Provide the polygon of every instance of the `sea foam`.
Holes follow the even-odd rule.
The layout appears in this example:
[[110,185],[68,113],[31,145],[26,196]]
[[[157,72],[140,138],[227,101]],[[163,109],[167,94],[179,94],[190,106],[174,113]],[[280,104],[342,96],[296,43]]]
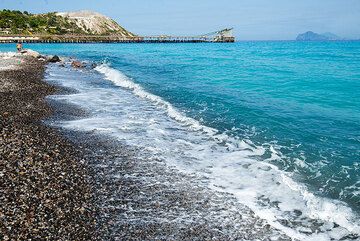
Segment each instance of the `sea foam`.
[[[256,146],[251,140],[231,137],[213,128],[203,125],[198,121],[185,115],[169,102],[149,92],[122,73],[106,64],[102,64],[95,69],[107,79],[122,89],[108,88],[95,88],[80,86],[76,82],[63,81],[70,87],[79,89],[79,93],[71,95],[58,97],[93,111],[93,115],[85,119],[66,121],[61,123],[64,127],[89,131],[96,131],[110,135],[120,139],[130,145],[134,145],[143,149],[143,158],[163,159],[171,166],[176,166],[180,171],[196,174],[203,177],[205,184],[216,190],[233,194],[239,202],[251,208],[260,218],[264,219],[274,227],[281,230],[290,236],[302,240],[328,240],[335,238],[344,237],[352,233],[356,235],[360,234],[360,230],[357,217],[345,203],[318,196],[310,192],[306,186],[296,181],[292,173],[283,171],[269,162],[274,159],[282,158],[282,154],[273,147]],[[265,151],[271,151],[271,158],[263,158]]]

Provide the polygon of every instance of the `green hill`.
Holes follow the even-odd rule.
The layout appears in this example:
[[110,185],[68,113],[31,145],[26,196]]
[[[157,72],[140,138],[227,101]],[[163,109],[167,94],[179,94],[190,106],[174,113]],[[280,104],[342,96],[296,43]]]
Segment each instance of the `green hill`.
[[24,12],[13,10],[5,10],[0,11],[0,35],[17,34],[31,35],[40,34],[61,35],[68,34],[91,35],[110,35],[115,34],[127,37],[135,36],[126,30],[111,19],[98,13],[87,11],[82,11],[70,13],[58,13],[54,12],[42,14],[32,14],[25,11]]

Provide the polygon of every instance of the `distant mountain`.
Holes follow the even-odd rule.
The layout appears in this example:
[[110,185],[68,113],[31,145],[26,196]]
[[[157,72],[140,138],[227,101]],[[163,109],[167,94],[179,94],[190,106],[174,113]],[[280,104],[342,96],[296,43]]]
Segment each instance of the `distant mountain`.
[[48,35],[64,35],[68,34],[87,35],[115,35],[125,37],[132,37],[135,35],[126,30],[113,20],[108,17],[95,12],[86,11],[70,12],[59,13],[55,12],[40,14],[32,14],[26,11],[25,12],[8,10],[5,9],[0,12],[0,35],[18,34],[31,35],[35,34]]
[[311,31],[309,31],[302,34],[299,34],[296,39],[298,41],[324,41],[337,40],[341,40],[342,38],[334,34],[329,32],[321,34],[315,33]]
[[330,32],[327,32],[320,35],[326,36],[329,40],[340,40],[344,39],[342,38],[337,35]]

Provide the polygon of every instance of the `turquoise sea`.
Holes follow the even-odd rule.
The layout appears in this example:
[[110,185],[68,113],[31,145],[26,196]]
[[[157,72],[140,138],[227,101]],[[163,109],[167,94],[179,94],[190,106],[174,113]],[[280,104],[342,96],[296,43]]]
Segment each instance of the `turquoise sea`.
[[[80,93],[58,98],[81,106],[93,113],[89,118],[62,122],[62,126],[75,129],[94,130],[119,138],[127,143],[144,149],[144,158],[159,158],[182,171],[193,173],[204,177],[211,188],[231,193],[242,203],[252,208],[257,215],[268,220],[270,224],[291,234],[299,234],[300,239],[324,240],[351,233],[354,240],[360,237],[360,42],[300,42],[286,41],[266,42],[239,42],[232,44],[201,43],[193,44],[34,44],[24,45],[45,54],[55,54],[97,63],[95,70],[80,74],[54,66],[49,67],[47,78],[68,87],[77,89]],[[14,45],[2,44],[0,51],[14,51]]]

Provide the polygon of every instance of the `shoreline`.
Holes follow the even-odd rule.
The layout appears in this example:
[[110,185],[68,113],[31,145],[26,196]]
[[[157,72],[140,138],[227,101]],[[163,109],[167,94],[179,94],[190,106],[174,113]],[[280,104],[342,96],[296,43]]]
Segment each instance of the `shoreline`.
[[[90,240],[128,240],[139,239],[146,240],[163,239],[184,240],[248,240],[259,239],[290,240],[289,236],[293,235],[257,216],[255,211],[240,202],[234,195],[223,190],[210,188],[207,184],[211,179],[201,177],[194,173],[183,172],[172,166],[164,159],[151,158],[145,149],[127,144],[119,138],[88,129],[69,129],[65,126],[67,121],[86,119],[93,117],[92,109],[81,103],[70,101],[75,94],[86,95],[94,82],[98,84],[103,83],[104,77],[92,69],[95,64],[87,62],[78,66],[72,64],[77,60],[69,59],[60,63],[46,65],[46,61],[30,57],[23,57],[13,56],[13,62],[18,64],[7,70],[0,71],[0,92],[4,97],[0,102],[0,142],[5,144],[0,147],[0,175],[5,181],[1,184],[0,201],[6,204],[0,211],[0,221],[5,220],[4,225],[0,227],[0,239],[8,240],[13,239],[36,238]],[[310,232],[308,228],[299,231],[305,235]],[[9,210],[18,210],[16,215],[11,215]],[[359,236],[348,234],[346,238],[356,238]],[[40,206],[40,211],[31,208],[31,206]],[[283,224],[292,228],[292,222]],[[56,198],[62,199],[59,206]],[[16,197],[9,201],[6,197]],[[50,183],[50,191],[46,185]],[[14,233],[8,231],[9,226]]]
[[188,240],[211,240],[260,239],[276,237],[282,240],[290,240],[286,235],[275,229],[259,218],[248,208],[238,203],[233,196],[211,190],[203,185],[203,181],[194,175],[186,174],[166,165],[163,161],[139,159],[137,154],[142,151],[109,137],[90,132],[73,131],[51,126],[52,121],[83,117],[88,114],[78,107],[44,97],[54,94],[72,94],[73,90],[44,81],[45,62],[26,56],[23,62],[15,69],[0,71],[0,79],[11,83],[11,89],[1,89],[1,93],[7,96],[0,101],[1,126],[0,141],[0,162],[2,179],[0,183],[1,216],[0,238],[4,240],[23,239],[94,240],[132,240],[136,239],[149,240],[159,239]]
[[[256,239],[265,240],[270,237],[280,240],[291,240],[284,233],[270,226],[266,221],[261,219],[249,208],[237,202],[234,196],[225,192],[213,190],[206,185],[208,181],[195,174],[185,173],[167,164],[166,160],[147,157],[142,157],[147,151],[135,146],[128,145],[124,142],[108,135],[99,133],[95,131],[87,131],[68,129],[63,126],[63,121],[79,120],[93,117],[92,113],[82,112],[74,112],[74,108],[82,108],[72,104],[71,101],[63,101],[68,95],[85,94],[79,90],[71,88],[65,84],[68,92],[52,98],[51,96],[47,99],[55,109],[54,115],[47,119],[47,123],[59,129],[61,133],[84,153],[92,181],[97,211],[97,229],[103,240],[132,240],[136,239],[145,240],[185,240],[252,240]],[[91,83],[94,73],[91,69],[80,71],[65,64],[66,69],[55,64],[48,67],[49,83],[63,88],[62,80],[66,84],[68,77],[71,83],[76,75],[81,86],[81,78]],[[97,74],[95,78],[102,78],[93,81],[104,81],[103,77]]]
[[41,120],[52,115],[53,111],[44,99],[47,95],[54,94],[58,89],[43,81],[45,67],[46,63],[31,57],[16,56],[15,58],[20,64],[15,68],[7,69],[0,71],[1,86],[0,91],[2,97],[0,101],[0,167],[1,172],[0,187],[0,240],[22,240],[27,239],[90,240],[95,232],[94,208],[92,202],[92,192],[88,177],[88,169],[83,163],[83,157],[79,151],[55,129],[44,125]]

